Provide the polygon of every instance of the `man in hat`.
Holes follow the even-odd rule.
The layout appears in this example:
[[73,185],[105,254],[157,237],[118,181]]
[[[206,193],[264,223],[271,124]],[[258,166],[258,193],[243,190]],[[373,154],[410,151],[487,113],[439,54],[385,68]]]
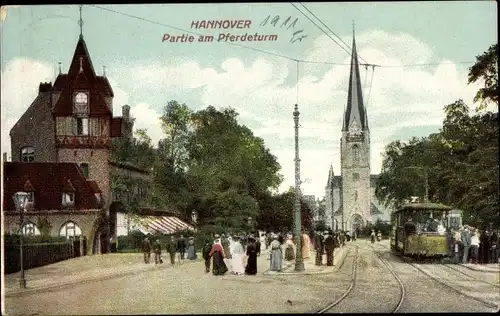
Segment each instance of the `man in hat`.
[[142,249],[144,256],[144,261],[147,265],[150,261],[151,253],[151,244],[148,238],[146,238],[148,237],[144,238],[142,245]]
[[162,263],[161,254],[161,245],[159,239],[156,239],[156,240],[153,245],[153,249],[155,256],[154,255],[155,260],[155,264]]
[[323,238],[319,231],[318,230],[315,234],[314,239],[314,244],[316,253],[315,260],[315,265],[317,266],[321,266],[322,264],[322,258],[324,250],[324,245]]
[[180,262],[182,263],[184,259],[186,250],[187,243],[183,235],[180,235],[180,237],[178,240],[177,250],[179,251],[180,255]]
[[464,230],[461,233],[461,243],[463,247],[463,252],[462,263],[464,264],[468,263],[469,255],[469,250],[471,246],[471,234],[470,227],[466,225]]
[[327,266],[333,266],[333,259],[335,244],[334,245],[334,240],[330,232],[326,231],[325,232],[325,238],[324,245],[326,253],[327,261]]

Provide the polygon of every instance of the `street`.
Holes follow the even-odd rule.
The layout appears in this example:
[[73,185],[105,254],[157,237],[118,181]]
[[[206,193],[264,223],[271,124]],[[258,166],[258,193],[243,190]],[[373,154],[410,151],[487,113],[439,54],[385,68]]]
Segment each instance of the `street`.
[[[264,255],[258,258],[259,272],[257,276],[216,276],[204,273],[203,262],[186,262],[180,266],[172,267],[166,264],[127,276],[92,282],[41,292],[6,297],[6,311],[8,315],[49,315],[124,314],[259,313],[305,313],[316,312],[342,297],[350,285],[353,263],[357,263],[356,282],[351,292],[336,306],[325,312],[389,312],[397,305],[400,298],[398,283],[375,252],[381,255],[400,277],[405,287],[406,294],[398,312],[493,312],[495,309],[466,296],[460,295],[425,275],[393,255],[381,245],[373,246],[364,239],[345,244],[347,255],[334,274],[308,275],[281,275],[267,276],[263,274],[268,268],[269,262]],[[499,284],[493,273],[478,272],[470,276],[488,279],[490,283]],[[465,277],[459,282],[468,287],[483,283]],[[495,295],[484,291],[495,291],[495,286],[488,288],[481,287],[479,295]],[[448,279],[442,269],[435,269],[436,273],[442,273],[441,278]],[[459,274],[454,274],[451,282],[455,282]],[[498,291],[495,301],[500,302]],[[355,261],[356,250],[359,257]]]

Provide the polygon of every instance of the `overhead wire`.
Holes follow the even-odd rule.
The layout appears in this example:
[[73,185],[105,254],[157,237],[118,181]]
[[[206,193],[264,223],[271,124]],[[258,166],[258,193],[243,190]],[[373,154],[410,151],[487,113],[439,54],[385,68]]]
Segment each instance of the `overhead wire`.
[[[250,50],[286,59],[292,61],[298,61],[303,63],[318,64],[330,65],[343,66],[350,66],[350,63],[341,63],[322,61],[316,61],[300,59],[287,56],[283,54],[276,53],[236,43],[223,41],[223,43]],[[147,19],[136,15],[130,14],[107,8],[97,5],[90,4],[90,6],[106,11],[132,18],[146,22],[166,27],[184,32],[190,34],[200,36],[206,36],[203,34],[199,33],[177,27],[167,24]],[[385,65],[376,65],[377,67],[390,68],[419,67],[432,66],[445,65],[468,64],[474,64],[474,61],[464,61],[462,62],[450,62],[418,64]]]
[[[350,45],[343,41],[341,37],[339,36],[332,30],[318,17],[302,3],[300,2],[298,3],[314,17],[328,30],[344,44],[349,50],[350,51],[352,51],[352,47]],[[366,63],[369,63],[363,58],[358,53],[358,57],[363,61]],[[335,43],[336,43],[338,44],[339,43],[335,41]],[[301,13],[304,15],[304,14],[302,11]],[[350,57],[350,52],[349,55]]]

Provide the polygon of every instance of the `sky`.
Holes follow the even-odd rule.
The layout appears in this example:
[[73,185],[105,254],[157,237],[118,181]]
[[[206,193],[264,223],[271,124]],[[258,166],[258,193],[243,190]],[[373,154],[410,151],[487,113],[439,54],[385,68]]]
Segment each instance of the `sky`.
[[[461,98],[471,106],[478,84],[467,85],[467,68],[473,64],[476,57],[497,41],[497,3],[493,1],[429,2],[406,2],[304,3],[308,11],[298,3],[293,4],[323,29],[324,33],[290,3],[228,4],[167,4],[82,6],[83,33],[96,72],[102,76],[103,66],[114,91],[114,116],[121,116],[121,105],[130,104],[136,128],[146,128],[154,143],[163,137],[158,118],[169,99],[185,103],[194,111],[213,105],[217,108],[232,107],[239,113],[239,122],[251,128],[256,136],[262,137],[281,165],[284,179],[279,191],[285,191],[294,184],[294,126],[292,113],[295,102],[299,104],[302,193],[323,197],[330,164],[336,175],[340,175],[340,142],[343,110],[347,102],[348,75],[354,23],[357,48],[361,63],[375,64],[381,67],[360,67],[371,138],[371,174],[380,173],[385,145],[395,140],[406,140],[413,136],[422,137],[440,130],[444,116],[443,107]],[[80,32],[78,6],[74,5],[1,6],[1,149],[10,156],[10,129],[35,98],[39,82],[54,82],[60,61],[63,73],[67,72]],[[246,21],[248,28],[216,29],[193,29],[192,21],[217,20]],[[278,35],[275,41],[232,42],[216,41],[221,34]],[[171,42],[163,39],[179,36],[193,32],[194,42]],[[214,42],[198,42],[199,35],[215,36]],[[297,41],[293,33],[303,30],[297,35],[308,35]],[[268,22],[279,15],[276,27]],[[326,29],[308,10],[317,17],[331,30]],[[282,26],[289,16],[289,22]]]

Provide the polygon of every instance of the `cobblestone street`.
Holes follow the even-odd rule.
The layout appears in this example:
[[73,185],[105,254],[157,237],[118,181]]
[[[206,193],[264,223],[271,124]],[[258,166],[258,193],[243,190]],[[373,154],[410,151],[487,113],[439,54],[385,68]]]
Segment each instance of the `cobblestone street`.
[[[312,275],[266,275],[269,265],[266,254],[258,258],[259,273],[255,276],[237,276],[233,275],[217,276],[204,273],[203,261],[186,262],[182,265],[173,267],[168,264],[158,266],[141,264],[141,254],[131,254],[111,256],[95,256],[87,260],[101,260],[110,266],[115,260],[117,270],[135,265],[137,270],[125,276],[76,284],[44,291],[28,292],[20,294],[10,291],[6,298],[6,314],[11,315],[153,314],[230,313],[308,313],[318,311],[341,297],[349,287],[356,248],[359,247],[359,257],[357,263],[357,277],[354,289],[343,301],[329,312],[388,312],[398,303],[399,291],[397,282],[374,253],[374,249],[384,257],[400,276],[406,288],[406,297],[401,307],[401,312],[491,312],[495,310],[467,297],[461,296],[424,275],[411,266],[394,257],[383,246],[372,248],[371,244],[362,239],[345,245],[344,261],[338,263],[333,273]],[[55,271],[63,266],[70,275],[79,261],[68,262],[40,268]],[[27,279],[42,275],[35,269],[27,271]],[[16,281],[14,276],[7,276],[11,283]]]

